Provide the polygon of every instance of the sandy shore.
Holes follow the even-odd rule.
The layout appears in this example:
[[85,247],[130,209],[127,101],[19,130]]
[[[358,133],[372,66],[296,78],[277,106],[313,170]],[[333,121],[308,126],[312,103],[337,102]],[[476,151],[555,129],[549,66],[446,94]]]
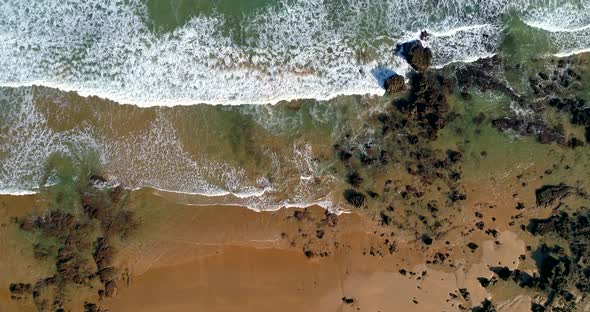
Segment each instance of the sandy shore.
[[[497,243],[482,235],[477,242],[483,247],[473,253],[466,253],[462,242],[453,242],[451,247],[437,241],[427,249],[421,243],[397,236],[365,214],[351,213],[334,216],[317,206],[306,209],[283,209],[272,212],[257,212],[238,206],[199,206],[178,195],[151,190],[139,190],[132,193],[129,205],[143,222],[138,231],[118,248],[116,265],[125,272],[115,296],[102,301],[101,306],[112,311],[255,311],[424,311],[460,311],[462,307],[474,306],[491,296],[477,281],[477,277],[492,277],[488,267],[501,263],[516,268],[519,254],[524,253],[524,244],[517,235],[509,231],[500,232]],[[42,210],[43,203],[35,196],[2,196],[2,253],[20,255],[16,257],[2,257],[0,261],[0,283],[7,286],[13,281],[33,281],[36,276],[49,275],[53,267],[43,268],[42,263],[33,259],[30,245],[22,238],[18,239],[16,225],[12,224],[9,218],[33,212],[30,207]],[[6,286],[0,290],[0,311],[35,311],[31,303],[11,301]],[[438,250],[453,253],[444,265],[426,264]],[[466,288],[471,295],[464,299],[458,288]],[[520,301],[506,304],[512,312],[515,305],[524,306]]]

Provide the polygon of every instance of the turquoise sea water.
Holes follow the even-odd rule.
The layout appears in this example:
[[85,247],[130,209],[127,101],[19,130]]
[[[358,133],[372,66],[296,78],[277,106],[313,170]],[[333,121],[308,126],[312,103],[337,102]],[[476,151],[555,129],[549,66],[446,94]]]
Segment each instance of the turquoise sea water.
[[31,1],[7,0],[0,4],[0,85],[9,86],[40,84],[78,91],[85,95],[97,95],[125,103],[144,105],[167,105],[205,103],[236,104],[274,103],[282,99],[303,98],[327,99],[337,94],[374,94],[382,92],[370,73],[377,65],[384,65],[403,73],[408,66],[391,52],[397,42],[414,38],[425,28],[433,34],[427,42],[433,49],[435,65],[472,60],[495,53],[508,16],[512,16],[545,33],[552,47],[546,52],[566,54],[590,48],[590,1],[554,1],[542,0],[514,1],[439,0],[435,1],[400,0],[250,0],[246,1],[174,0],[65,1],[61,0]]

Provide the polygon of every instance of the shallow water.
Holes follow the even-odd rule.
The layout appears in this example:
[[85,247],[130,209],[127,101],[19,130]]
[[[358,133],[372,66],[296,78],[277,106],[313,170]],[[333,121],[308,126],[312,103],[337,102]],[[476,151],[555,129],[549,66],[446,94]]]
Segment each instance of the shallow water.
[[[12,1],[0,3],[0,67],[0,118],[0,191],[7,193],[30,193],[46,183],[48,158],[57,153],[80,159],[92,154],[98,157],[106,175],[131,188],[151,187],[163,190],[198,195],[203,203],[244,205],[256,209],[276,209],[285,205],[303,206],[317,202],[328,208],[339,205],[345,172],[337,164],[332,145],[346,134],[370,140],[376,136],[371,117],[390,104],[372,73],[375,68],[388,68],[404,74],[409,66],[391,52],[398,41],[415,38],[421,29],[427,29],[431,35],[425,42],[434,50],[434,66],[441,67],[450,62],[471,60],[498,53],[509,63],[524,64],[524,71],[507,71],[502,78],[518,93],[527,93],[528,78],[547,65],[547,55],[588,49],[590,15],[587,2],[522,1],[507,3],[500,1],[389,2],[377,0],[350,1],[236,1],[219,3],[214,1],[153,1],[96,2],[50,1],[27,3]],[[466,176],[477,179],[497,164],[481,160],[481,152],[497,145],[497,153],[489,151],[490,159],[504,160],[499,175],[521,162],[548,151],[530,140],[512,137],[485,126],[475,132],[470,118],[483,111],[489,118],[503,117],[514,109],[509,99],[493,92],[482,94],[475,92],[471,101],[452,96],[454,110],[466,115],[446,128],[437,143],[441,149],[460,147],[466,151]],[[502,159],[504,150],[512,151],[513,158]],[[588,92],[582,89],[576,96],[588,97]],[[544,116],[559,122],[564,116]],[[260,104],[295,98],[274,105]],[[214,106],[196,103],[237,104]],[[118,104],[135,103],[150,108]],[[108,98],[80,97],[93,94]],[[47,86],[76,92],[64,92]]]

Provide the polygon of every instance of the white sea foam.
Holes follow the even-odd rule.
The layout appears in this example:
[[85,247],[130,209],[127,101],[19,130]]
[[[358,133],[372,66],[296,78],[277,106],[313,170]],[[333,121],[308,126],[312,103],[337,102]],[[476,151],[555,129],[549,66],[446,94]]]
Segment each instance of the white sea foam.
[[[244,41],[238,44],[221,30],[229,23],[222,14],[197,15],[170,33],[158,34],[149,30],[147,8],[142,0],[116,1],[91,0],[87,1],[51,0],[33,2],[5,0],[0,5],[0,86],[26,86],[37,84],[78,91],[81,95],[96,95],[124,103],[143,105],[155,105],[271,103],[298,98],[328,99],[340,94],[378,94],[382,92],[369,72],[380,63],[394,69],[402,64],[391,53],[395,42],[415,37],[416,31],[427,28],[433,35],[429,42],[435,52],[433,65],[438,66],[451,62],[471,60],[494,53],[500,31],[502,13],[518,11],[529,24],[569,33],[585,32],[590,23],[588,1],[569,1],[441,0],[435,5],[429,1],[407,0],[400,1],[362,0],[348,2],[313,0],[280,0],[245,17],[234,32],[242,35]],[[589,48],[584,36],[561,36],[554,36],[559,53]]]
[[15,192],[31,192],[41,184],[44,173],[44,165],[49,156],[56,153],[73,154],[82,154],[86,151],[98,149],[99,144],[92,136],[90,128],[84,125],[58,133],[49,127],[47,119],[33,104],[35,96],[30,88],[8,89],[0,88],[0,107],[2,107],[0,131],[1,142],[0,147],[0,154],[3,158],[0,162],[0,189]]
[[0,191],[0,195],[20,196],[34,195],[37,192],[29,190],[11,189],[1,189]]
[[[205,147],[197,144],[197,151],[189,152],[177,134],[177,128],[172,122],[174,111],[157,108],[152,121],[120,136],[116,133],[105,134],[103,129],[95,129],[83,121],[76,126],[58,130],[54,128],[62,118],[68,118],[66,113],[74,105],[67,96],[52,89],[23,87],[18,89],[0,88],[0,139],[0,194],[34,194],[40,185],[52,182],[43,178],[48,174],[51,178],[52,172],[47,172],[45,165],[51,155],[57,153],[73,156],[84,156],[88,152],[98,153],[100,160],[104,165],[105,175],[115,177],[114,181],[134,190],[149,187],[167,192],[197,196],[205,204],[227,204],[245,206],[255,210],[272,210],[289,202],[314,203],[330,192],[330,177],[325,175],[314,159],[310,144],[297,142],[288,153],[277,153],[268,148],[261,155],[268,158],[267,167],[261,166],[250,172],[226,163],[199,151]],[[322,178],[320,182],[316,179],[300,180],[299,175]],[[40,102],[53,108],[47,111],[40,109]]]

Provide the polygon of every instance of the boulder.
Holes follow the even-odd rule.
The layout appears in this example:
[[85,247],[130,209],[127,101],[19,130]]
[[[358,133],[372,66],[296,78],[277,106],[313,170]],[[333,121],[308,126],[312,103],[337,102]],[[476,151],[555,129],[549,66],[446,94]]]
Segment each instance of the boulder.
[[429,48],[424,46],[420,40],[415,40],[407,42],[400,44],[398,44],[395,49],[395,53],[405,58],[408,63],[417,71],[426,71],[430,67],[433,55],[432,50]]
[[395,74],[394,75],[386,79],[384,83],[384,87],[386,91],[386,93],[391,94],[405,91],[406,87],[404,78],[401,75]]

